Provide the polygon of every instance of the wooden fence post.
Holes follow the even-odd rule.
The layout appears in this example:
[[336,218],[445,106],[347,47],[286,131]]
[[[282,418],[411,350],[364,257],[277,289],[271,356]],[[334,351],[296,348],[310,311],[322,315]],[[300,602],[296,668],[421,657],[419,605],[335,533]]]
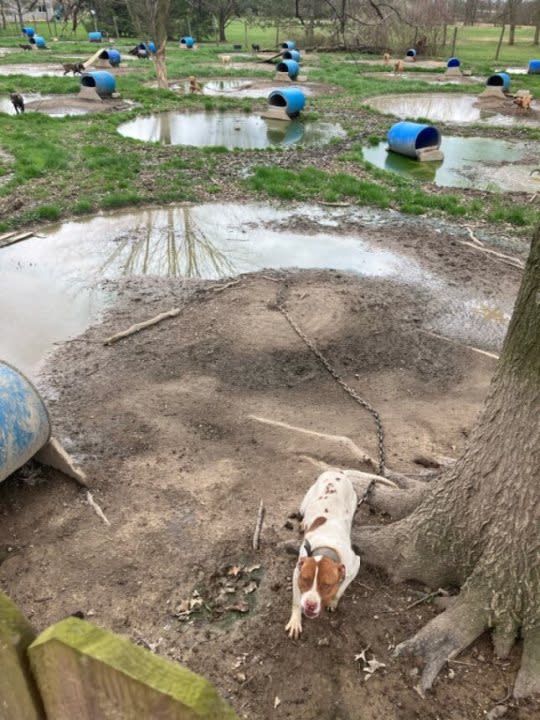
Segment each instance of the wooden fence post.
[[35,633],[29,622],[7,596],[0,592],[0,720],[44,720],[43,710],[31,675],[26,650],[35,637]]
[[52,720],[118,720],[130,718],[160,720],[238,720],[238,716],[220,697],[215,689],[207,680],[178,664],[168,661],[125,639],[85,621],[70,617],[48,628],[35,640],[28,650],[32,669],[38,685],[48,718]]

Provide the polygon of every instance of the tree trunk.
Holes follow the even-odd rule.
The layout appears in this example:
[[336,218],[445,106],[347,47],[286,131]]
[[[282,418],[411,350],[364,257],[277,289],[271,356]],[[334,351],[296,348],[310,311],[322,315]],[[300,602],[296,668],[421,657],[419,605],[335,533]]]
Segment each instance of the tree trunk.
[[514,690],[518,697],[540,692],[540,486],[538,479],[540,452],[540,226],[534,236],[529,257],[507,336],[481,419],[471,434],[467,449],[455,465],[428,488],[416,509],[404,520],[379,528],[364,528],[359,534],[359,543],[368,562],[384,567],[395,579],[416,579],[435,588],[448,584],[461,586],[461,592],[454,604],[397,649],[397,654],[416,654],[426,661],[419,690],[428,689],[445,662],[459,653],[487,629],[492,629],[496,653],[502,658],[507,655],[519,633],[523,639],[522,659]]
[[515,30],[516,26],[512,23],[509,27],[509,39],[508,44],[511,46],[515,44]]
[[226,42],[226,18],[223,13],[219,12],[218,15],[218,19],[219,41],[221,42]]
[[166,60],[166,41],[165,39],[157,49],[155,57],[156,76],[157,76],[158,87],[162,89],[168,89],[168,82]]

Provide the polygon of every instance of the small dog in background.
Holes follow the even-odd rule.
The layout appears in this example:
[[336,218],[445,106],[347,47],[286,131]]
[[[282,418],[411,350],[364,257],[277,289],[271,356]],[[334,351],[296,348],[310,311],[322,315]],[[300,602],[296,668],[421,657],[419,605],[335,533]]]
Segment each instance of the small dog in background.
[[399,60],[398,59],[394,65],[394,74],[398,74],[403,73],[404,69],[404,64],[403,60]]
[[24,97],[20,93],[14,92],[10,94],[10,99],[13,106],[17,114],[26,112],[25,111]]
[[384,64],[389,64],[391,57],[389,53],[384,53],[383,58]]
[[71,71],[73,75],[77,74],[82,74],[85,70],[84,64],[79,62],[80,63],[68,63],[62,64],[64,71],[63,75],[65,76]]
[[252,43],[251,45],[252,51],[256,53],[260,52],[260,45],[258,44],[254,44]]
[[202,86],[197,80],[195,76],[190,76],[189,79],[189,92],[192,93],[202,93]]
[[19,47],[24,50],[27,51],[31,51],[33,48],[34,47],[30,44],[19,44]]
[[230,65],[232,60],[230,55],[223,55],[221,56],[220,57],[220,61],[222,65]]
[[297,639],[302,631],[302,614],[311,619],[318,617],[324,608],[335,610],[343,593],[356,576],[360,567],[360,559],[351,546],[351,528],[358,500],[351,480],[345,472],[330,470],[322,473],[306,494],[300,508],[304,537],[293,576],[293,594],[291,616],[286,628],[290,638]]

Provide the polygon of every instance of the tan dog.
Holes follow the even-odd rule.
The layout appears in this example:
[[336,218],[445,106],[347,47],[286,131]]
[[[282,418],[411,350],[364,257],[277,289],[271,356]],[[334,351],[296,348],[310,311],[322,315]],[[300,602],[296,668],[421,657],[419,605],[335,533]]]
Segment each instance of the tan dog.
[[226,65],[230,65],[232,60],[230,55],[222,55],[221,57],[220,55],[220,60],[221,64]]
[[394,74],[398,74],[403,73],[404,69],[404,64],[403,60],[400,59],[395,62],[394,67]]
[[389,64],[391,57],[389,53],[384,53],[383,57],[384,63],[385,64]]
[[190,93],[202,93],[202,87],[198,81],[197,80],[195,76],[190,76],[189,81],[189,89]]

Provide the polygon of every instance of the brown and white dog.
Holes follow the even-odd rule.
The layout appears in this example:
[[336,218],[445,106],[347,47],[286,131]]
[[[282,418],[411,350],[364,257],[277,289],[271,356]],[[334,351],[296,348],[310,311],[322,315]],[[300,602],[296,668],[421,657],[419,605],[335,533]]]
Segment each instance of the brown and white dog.
[[357,496],[352,483],[347,474],[338,470],[330,470],[322,473],[306,494],[300,508],[304,536],[293,578],[293,594],[291,615],[286,630],[291,638],[297,639],[302,631],[302,614],[311,619],[319,616],[324,608],[334,612],[343,593],[356,576],[360,567],[360,559],[355,553],[351,545],[351,527],[357,504]]

